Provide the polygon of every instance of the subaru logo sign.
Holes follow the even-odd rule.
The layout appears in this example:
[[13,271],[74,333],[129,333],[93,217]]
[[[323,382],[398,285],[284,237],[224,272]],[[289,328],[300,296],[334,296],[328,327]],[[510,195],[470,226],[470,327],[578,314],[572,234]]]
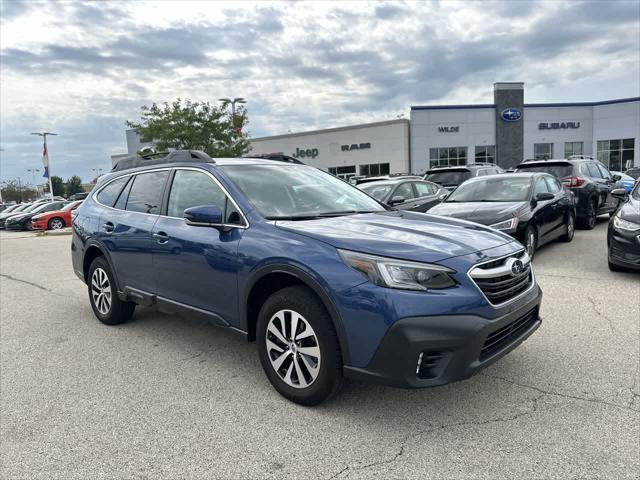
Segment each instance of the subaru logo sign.
[[511,122],[519,121],[522,117],[522,113],[519,109],[515,108],[508,108],[504,110],[503,110],[501,114],[501,117],[504,121]]
[[524,264],[521,260],[512,258],[510,259],[509,259],[507,263],[507,269],[508,267],[511,271],[512,276],[517,276],[524,272],[525,268]]

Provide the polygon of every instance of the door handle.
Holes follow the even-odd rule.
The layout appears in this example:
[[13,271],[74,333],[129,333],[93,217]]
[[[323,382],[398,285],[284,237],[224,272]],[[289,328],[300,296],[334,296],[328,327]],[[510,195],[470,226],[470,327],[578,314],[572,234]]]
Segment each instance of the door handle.
[[115,227],[113,223],[109,221],[103,224],[103,227],[106,233],[111,233],[113,232]]
[[167,233],[162,231],[158,231],[160,232],[153,233],[153,237],[157,239],[158,243],[163,244],[167,243],[169,239],[169,237]]

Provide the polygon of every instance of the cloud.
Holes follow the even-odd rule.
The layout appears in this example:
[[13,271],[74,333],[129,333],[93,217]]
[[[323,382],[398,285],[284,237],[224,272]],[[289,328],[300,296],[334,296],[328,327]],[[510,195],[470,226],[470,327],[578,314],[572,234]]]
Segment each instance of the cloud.
[[2,2],[0,107],[1,178],[20,175],[24,163],[39,159],[40,148],[28,132],[45,127],[62,133],[52,144],[52,159],[63,176],[85,172],[89,164],[108,164],[111,151],[125,148],[124,120],[138,118],[141,105],[172,100],[177,97],[216,102],[218,97],[241,96],[247,98],[251,134],[258,136],[392,118],[419,103],[491,103],[491,86],[494,81],[519,80],[527,83],[527,101],[582,101],[639,95],[640,6],[636,0],[609,2],[487,2],[285,3],[154,2],[46,3],[33,10],[30,2]]

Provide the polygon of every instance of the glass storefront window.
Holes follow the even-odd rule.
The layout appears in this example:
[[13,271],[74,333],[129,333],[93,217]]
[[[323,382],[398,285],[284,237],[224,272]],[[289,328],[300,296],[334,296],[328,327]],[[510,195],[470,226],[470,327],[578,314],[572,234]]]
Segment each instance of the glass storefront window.
[[573,155],[583,155],[583,142],[564,142],[564,153],[566,159]]
[[328,171],[335,176],[347,180],[356,174],[356,166],[343,166],[341,167],[329,167]]
[[477,163],[481,162],[486,163],[495,163],[495,145],[487,145],[483,146],[475,146],[475,162]]
[[373,176],[388,175],[390,171],[390,163],[381,163],[379,164],[368,164],[360,165],[359,168],[360,175]]
[[597,141],[597,158],[611,170],[616,171],[624,171],[632,167],[634,163],[634,156],[635,138],[628,138],[626,139],[602,140]]
[[547,160],[553,158],[553,143],[535,143],[534,146],[534,159],[539,160]]
[[453,147],[431,148],[429,150],[429,160],[430,168],[437,167],[455,166],[466,165],[467,161],[467,146],[461,146],[459,147]]

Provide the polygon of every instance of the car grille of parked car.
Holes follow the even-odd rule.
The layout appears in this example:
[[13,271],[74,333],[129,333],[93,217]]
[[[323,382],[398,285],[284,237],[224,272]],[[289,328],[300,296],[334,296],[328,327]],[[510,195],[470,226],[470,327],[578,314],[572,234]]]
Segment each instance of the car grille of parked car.
[[477,265],[470,270],[469,275],[492,305],[500,305],[518,296],[530,288],[533,282],[533,275],[529,257],[523,250],[513,255]]
[[538,320],[538,308],[536,307],[514,321],[495,331],[488,335],[486,339],[480,355],[480,360],[482,361],[490,357],[501,350],[508,345],[512,343],[528,331],[531,326]]

